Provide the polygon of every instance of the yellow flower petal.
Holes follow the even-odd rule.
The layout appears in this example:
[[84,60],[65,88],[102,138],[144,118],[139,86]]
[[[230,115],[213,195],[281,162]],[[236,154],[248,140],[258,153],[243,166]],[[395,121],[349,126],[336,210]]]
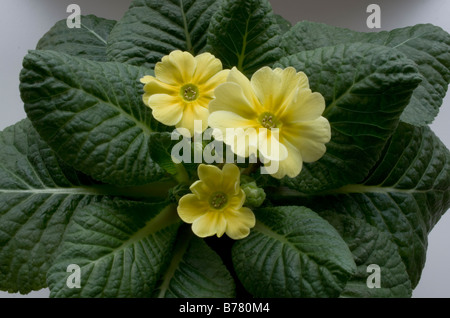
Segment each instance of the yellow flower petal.
[[188,52],[183,52],[178,50],[171,52],[168,56],[164,56],[160,62],[156,63],[155,68],[155,74],[156,78],[168,84],[173,85],[181,85],[186,84],[191,82],[194,72],[196,68],[196,61],[194,57]]
[[197,180],[191,185],[189,189],[190,189],[192,193],[196,195],[200,200],[208,201],[209,197],[212,193],[213,191],[206,183],[201,180]]
[[258,149],[262,156],[267,160],[273,160],[280,161],[285,159],[288,155],[288,153],[285,145],[279,141],[279,135],[277,139],[274,133],[270,130],[266,129],[259,129],[258,136]]
[[259,146],[258,141],[258,135],[257,130],[251,128],[247,129],[243,129],[237,128],[235,132],[236,137],[232,138],[235,139],[230,141],[228,134],[226,137],[226,144],[230,146],[232,151],[238,156],[246,158],[252,155],[256,158],[258,154],[258,150]]
[[149,75],[145,75],[147,76],[142,77],[140,80],[141,83],[145,84],[149,82],[154,79],[154,77]]
[[304,72],[299,72],[297,73],[299,77],[298,88],[299,90],[304,89],[310,89],[309,82],[309,80],[307,76]]
[[201,200],[194,194],[187,194],[180,199],[177,209],[178,214],[183,221],[187,223],[193,223],[197,219],[208,212],[209,206],[207,202]]
[[289,134],[286,138],[299,150],[305,162],[313,162],[318,160],[325,154],[326,150],[325,144],[330,141],[331,135],[331,131],[329,123],[327,119],[323,117],[320,117],[313,121],[300,123],[289,128]]
[[303,73],[297,73],[293,67],[289,67],[285,69],[276,68],[275,71],[268,67],[264,67],[254,73],[251,79],[251,85],[258,99],[265,108],[265,111],[272,113],[276,116],[286,108],[291,102],[295,95],[300,83],[304,83],[306,75]]
[[201,85],[205,83],[222,70],[222,64],[220,60],[216,58],[210,53],[203,53],[195,57],[197,67],[193,75],[193,82]]
[[226,211],[226,217],[227,221],[226,234],[231,238],[237,240],[242,239],[248,236],[250,232],[250,228],[254,228],[256,221],[254,214],[249,208],[243,207],[236,211],[230,210]]
[[200,164],[198,168],[198,175],[200,179],[201,180],[209,187],[213,189],[220,189],[221,185],[222,185],[223,175],[222,171],[216,166],[210,165]]
[[304,162],[314,162],[318,160],[323,157],[323,156],[326,152],[326,145],[322,143],[314,141],[314,140],[304,138],[302,141],[300,151]]
[[280,121],[289,121],[290,123],[314,120],[321,116],[325,108],[325,102],[324,98],[321,94],[316,92],[312,93],[310,89],[300,89],[296,97],[290,105],[286,107],[283,113],[280,117]]
[[192,103],[187,103],[184,109],[183,116],[182,118],[176,126],[178,128],[182,127],[188,129],[190,133],[192,137],[194,134],[195,122],[196,120],[201,121],[201,133],[208,127],[208,120],[209,112],[207,108],[200,106],[195,102],[190,102]]
[[[258,142],[258,129],[259,123],[255,120],[250,120],[228,111],[217,111],[210,114],[208,120],[209,125],[215,129],[213,135],[216,140],[222,141],[229,146],[234,153],[241,157],[249,157],[250,154],[257,154]],[[227,130],[231,127],[231,131]]]
[[[233,195],[238,195],[240,191],[240,171],[239,169],[236,165],[232,164],[225,164],[223,168],[222,167],[223,179],[222,188],[224,193],[225,193]],[[244,200],[245,198],[245,193],[244,195]]]
[[225,83],[227,78],[230,71],[231,70],[222,70],[210,78],[205,82],[201,85],[202,93],[210,96],[214,96],[214,89],[220,85],[220,84]]
[[275,72],[275,71],[268,67],[263,67],[254,73],[251,79],[251,83],[252,89],[260,102],[266,107],[266,110],[273,113],[275,106],[278,107],[282,98],[283,98],[285,92],[280,90],[282,90],[281,83],[281,78],[279,72]]
[[240,185],[238,185],[236,194],[233,197],[229,198],[229,202],[228,204],[229,208],[236,210],[240,209],[244,205],[246,197],[245,193],[240,187]]
[[249,119],[242,117],[236,113],[228,111],[216,111],[209,114],[208,122],[211,127],[217,128],[225,132],[227,128],[238,127],[244,129],[254,127],[252,128],[257,128],[258,124],[255,119]]
[[165,94],[156,94],[150,96],[148,100],[148,105],[153,111],[152,113],[155,119],[166,125],[171,126],[175,125],[182,119],[183,115],[183,110],[184,106],[180,99],[176,97]]
[[144,104],[148,106],[149,106],[149,99],[151,96],[151,94],[145,93],[144,95],[143,93],[142,99]]
[[[214,96],[212,93],[211,95],[207,94],[204,94],[200,96],[195,102],[197,105],[202,107],[206,109],[208,109],[209,104],[214,97]],[[208,112],[209,114],[209,111]]]
[[283,107],[288,106],[297,95],[299,90],[305,89],[309,89],[309,82],[308,78],[305,73],[301,72],[297,72],[293,67],[289,67],[283,70],[277,69],[274,70],[280,72],[282,90],[285,92],[285,95]]
[[169,85],[156,79],[156,78],[149,76],[146,80],[146,84],[144,88],[145,93],[150,95],[157,94],[167,94],[175,96],[179,94],[179,88],[175,87],[176,86]]
[[236,114],[240,116],[248,119],[252,119],[257,117],[257,110],[255,107],[255,105],[250,102],[245,95],[242,87],[235,83],[226,82],[220,85],[214,90],[215,98],[209,105],[209,109],[211,113],[222,110],[228,111]]
[[289,139],[291,143],[301,150],[301,144],[303,139],[309,139],[314,141],[318,143],[328,143],[331,138],[331,128],[329,123],[327,119],[321,116],[314,120],[295,123],[286,126],[283,131],[285,138]]
[[260,104],[260,103],[252,88],[252,86],[248,78],[235,67],[233,67],[229,73],[227,79],[227,83],[234,83],[238,85],[242,90],[245,97],[252,107],[259,108],[257,109],[259,112]]
[[[299,175],[302,169],[303,163],[303,159],[299,150],[291,144],[285,141],[285,144],[288,154],[287,158],[283,160],[278,162],[278,170],[274,174],[270,174],[275,178],[280,179],[286,176],[293,178]],[[270,164],[274,164],[271,161]]]
[[210,211],[197,219],[193,222],[192,227],[192,231],[198,236],[203,238],[211,236],[217,234],[218,237],[221,237],[225,232],[227,225],[227,223],[222,212]]

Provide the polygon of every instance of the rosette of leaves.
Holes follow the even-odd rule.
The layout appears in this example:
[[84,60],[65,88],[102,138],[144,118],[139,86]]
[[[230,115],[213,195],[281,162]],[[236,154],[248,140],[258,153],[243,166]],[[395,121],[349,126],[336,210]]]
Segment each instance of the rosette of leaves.
[[[417,25],[387,32],[363,33],[310,22],[301,22],[292,27],[282,17],[274,15],[267,0],[171,0],[167,1],[135,0],[119,22],[92,16],[81,16],[81,29],[68,29],[63,21],[57,23],[24,58],[20,89],[28,118],[0,132],[0,290],[24,293],[49,287],[52,297],[238,297],[251,295],[257,297],[409,297],[419,280],[425,261],[428,234],[450,205],[450,156],[448,150],[427,126],[437,114],[450,80],[450,36],[436,25]],[[327,105],[324,115],[331,123],[332,137],[324,157],[315,163],[306,164],[298,177],[277,182],[272,177],[252,175],[258,186],[265,189],[266,201],[254,211],[257,221],[249,236],[236,242],[225,238],[199,239],[176,216],[177,193],[184,188],[178,180],[195,179],[196,164],[174,164],[170,159],[170,129],[155,121],[149,108],[143,105],[141,76],[151,74],[156,62],[175,49],[193,53],[210,52],[220,59],[226,68],[236,67],[249,77],[260,67],[293,67],[309,76],[311,89],[324,95]],[[367,288],[367,269],[371,263],[381,267],[381,288]],[[69,288],[71,263],[80,267],[80,288]]]

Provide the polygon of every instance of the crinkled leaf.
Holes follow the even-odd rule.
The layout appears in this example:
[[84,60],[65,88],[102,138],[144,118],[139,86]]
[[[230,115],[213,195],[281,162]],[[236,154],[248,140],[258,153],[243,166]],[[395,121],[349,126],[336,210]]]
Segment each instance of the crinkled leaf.
[[193,235],[189,228],[180,231],[170,264],[166,270],[158,287],[154,294],[155,297],[174,298],[208,298],[217,297],[222,298],[235,296],[235,284],[230,274],[219,256],[201,239]]
[[283,36],[282,46],[288,54],[294,54],[300,51],[308,50],[345,43],[364,42],[392,47],[405,55],[416,63],[422,78],[422,82],[414,92],[410,103],[401,116],[401,120],[416,125],[423,125],[431,123],[438,113],[450,81],[450,35],[439,27],[429,24],[423,24],[387,31],[364,33],[313,22],[304,21],[299,23]]
[[74,167],[98,180],[117,185],[137,185],[159,180],[164,176],[164,171],[151,160],[149,152],[149,137],[153,130],[162,128],[153,118],[150,109],[142,103],[142,85],[139,79],[148,72],[141,68],[119,63],[107,62],[96,62],[51,51],[32,51],[25,57],[21,74],[21,96],[25,104],[25,109],[35,128],[43,138],[61,158]]
[[291,22],[287,20],[283,17],[281,15],[275,14],[275,18],[280,29],[282,34],[286,33],[292,26]]
[[336,230],[325,220],[309,209],[302,207],[289,206],[285,207],[264,208],[256,211],[257,224],[248,237],[235,243],[232,250],[233,263],[238,277],[246,289],[255,297],[338,297],[347,281],[355,272],[356,267],[351,253],[346,244]]
[[399,253],[408,272],[413,288],[417,285],[425,262],[428,234],[444,212],[450,208],[450,153],[443,143],[438,139],[428,127],[416,127],[402,122],[386,147],[383,156],[362,183],[348,185],[311,198],[296,196],[291,200],[285,198],[273,201],[282,204],[303,204],[313,209],[319,213],[323,211],[335,211],[358,219],[362,219],[382,232],[388,234],[390,238],[397,246]]
[[173,160],[171,154],[172,148],[177,141],[171,140],[171,134],[167,132],[163,132],[159,133],[154,133],[150,135],[149,143],[150,149],[149,148],[151,158],[162,168],[169,173],[173,175],[177,173],[177,169],[176,164]]
[[300,175],[294,179],[285,178],[282,183],[303,192],[314,192],[337,187],[350,183],[360,182],[376,163],[386,142],[395,130],[398,124],[400,116],[410,99],[412,93],[421,80],[413,62],[394,49],[363,43],[353,44],[344,44],[302,52],[281,59],[277,66],[293,66],[299,71],[305,72],[308,77],[312,91],[319,92],[324,96],[326,103],[324,115],[330,122],[332,134],[331,141],[326,145],[327,151],[321,160],[310,164],[305,164]]
[[116,23],[116,21],[102,18],[92,15],[81,16],[81,28],[68,28],[66,19],[57,22],[38,42],[36,49],[41,50],[52,50],[96,61],[107,61],[106,50],[106,46],[110,32]]
[[46,272],[51,264],[55,252],[60,243],[70,219],[82,208],[92,202],[100,201],[106,195],[112,193],[110,188],[95,183],[87,177],[63,163],[39,136],[28,120],[23,120],[15,125],[7,128],[0,134],[0,290],[25,293],[46,287]]
[[[48,282],[51,292],[50,297],[119,297],[149,297],[169,260],[180,223],[174,206],[161,203],[154,204],[120,201],[99,203],[93,203],[84,208],[72,219],[53,265],[48,272]],[[67,283],[72,273],[66,269],[72,264],[78,265],[80,269],[80,288],[70,288]]]
[[224,0],[218,10],[211,19],[211,23],[208,32],[208,45],[207,50],[221,60],[225,68],[231,68],[235,66],[245,74],[249,76],[263,66],[270,66],[282,56],[284,52],[279,48],[281,30],[268,0],[251,0],[247,1],[233,0]]
[[[340,297],[363,297],[368,298],[379,297],[384,298],[391,297],[395,298],[402,297],[411,297],[412,293],[411,284],[406,268],[398,252],[397,246],[393,243],[388,235],[384,233],[360,219],[355,219],[332,211],[328,211],[320,214],[335,227],[348,245],[354,256],[355,262],[357,266],[357,272],[347,283]],[[369,266],[376,265],[380,267],[380,288],[369,288],[368,281],[372,272]]]
[[134,0],[129,9],[111,32],[108,42],[107,54],[110,60],[129,63],[129,64],[151,68],[164,56],[175,50],[189,51],[194,54],[202,52],[206,44],[206,33],[213,13],[220,1],[216,0],[168,0],[164,1],[154,0]]

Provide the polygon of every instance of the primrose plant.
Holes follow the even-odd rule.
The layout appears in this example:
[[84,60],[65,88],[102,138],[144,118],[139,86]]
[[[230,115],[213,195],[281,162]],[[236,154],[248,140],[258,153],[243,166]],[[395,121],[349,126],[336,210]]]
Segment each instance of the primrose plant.
[[[49,287],[54,297],[409,297],[419,281],[425,261],[428,234],[450,205],[450,152],[428,127],[437,114],[450,82],[450,36],[439,27],[427,24],[380,32],[362,33],[304,20],[292,26],[273,12],[267,0],[210,0],[170,1],[135,0],[119,22],[88,15],[80,17],[80,28],[68,28],[65,20],[57,23],[24,58],[19,87],[27,118],[0,132],[0,290],[24,293]],[[369,268],[379,269],[377,282],[368,284]]]

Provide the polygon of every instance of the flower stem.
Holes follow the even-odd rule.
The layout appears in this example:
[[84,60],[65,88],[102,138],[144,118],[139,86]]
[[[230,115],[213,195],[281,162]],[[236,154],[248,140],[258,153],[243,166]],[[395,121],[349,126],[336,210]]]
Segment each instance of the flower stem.
[[189,175],[188,174],[183,164],[176,164],[176,168],[177,172],[174,176],[175,180],[180,184],[185,184],[189,185],[190,181]]

